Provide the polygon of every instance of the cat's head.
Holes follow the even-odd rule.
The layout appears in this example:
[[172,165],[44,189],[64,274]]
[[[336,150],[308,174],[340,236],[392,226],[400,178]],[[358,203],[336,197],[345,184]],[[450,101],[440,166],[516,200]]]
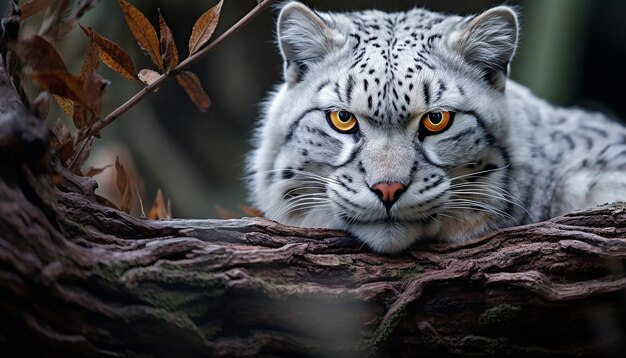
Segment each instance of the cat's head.
[[344,13],[318,13],[296,1],[283,6],[278,21],[278,42],[284,61],[284,84],[271,96],[257,133],[257,147],[249,158],[250,186],[254,203],[271,218],[287,224],[346,229],[378,252],[397,252],[422,239],[456,240],[481,231],[506,216],[506,208],[512,200],[507,195],[506,107],[504,94],[509,63],[514,53],[518,35],[517,17],[509,7],[497,7],[473,17],[447,16],[417,8],[400,14],[371,11]]

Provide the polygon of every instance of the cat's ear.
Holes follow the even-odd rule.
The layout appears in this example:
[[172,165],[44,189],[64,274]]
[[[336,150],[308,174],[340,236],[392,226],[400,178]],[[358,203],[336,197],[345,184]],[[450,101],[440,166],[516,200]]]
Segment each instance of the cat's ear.
[[465,21],[459,30],[454,32],[449,39],[450,46],[459,51],[469,63],[478,67],[484,71],[485,77],[490,83],[500,90],[504,90],[510,62],[514,55],[517,45],[519,29],[517,15],[512,8],[505,6],[501,6],[490,9],[479,15]]
[[277,22],[277,35],[280,48],[284,61],[284,72],[285,80],[291,85],[297,83],[306,71],[311,63],[319,62],[342,42],[343,36],[335,32],[321,17],[308,7],[298,2],[291,2],[282,8]]

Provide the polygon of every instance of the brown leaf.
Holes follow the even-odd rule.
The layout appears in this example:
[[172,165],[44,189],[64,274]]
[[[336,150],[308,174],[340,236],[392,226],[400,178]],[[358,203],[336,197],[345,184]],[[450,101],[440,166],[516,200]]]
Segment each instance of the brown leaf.
[[65,124],[61,119],[57,119],[53,125],[49,130],[51,134],[51,144],[52,148],[56,151],[61,161],[64,163],[70,158],[73,153],[73,142],[71,134],[69,130]]
[[207,11],[197,20],[193,27],[192,33],[189,40],[189,53],[190,55],[196,52],[208,42],[215,30],[219,21],[220,14],[223,2],[222,0],[219,3]]
[[85,106],[79,103],[75,103],[74,107],[72,119],[74,124],[77,129],[83,129],[89,127],[92,121],[92,115],[90,110]]
[[38,72],[48,70],[68,71],[62,59],[57,51],[52,44],[40,36],[35,35],[31,37],[12,42],[9,45],[16,53],[24,65],[31,67],[33,70]]
[[90,36],[87,47],[86,52],[85,59],[84,59],[79,78],[84,82],[91,74],[96,72],[99,62],[98,51],[98,47],[93,36]]
[[145,84],[150,85],[159,78],[161,77],[161,74],[153,70],[147,69],[141,69],[138,75],[139,80]]
[[[100,86],[103,83],[97,83],[103,79],[96,73],[99,61],[98,52],[98,47],[93,36],[90,36],[85,57],[79,78],[83,83],[83,94],[87,103],[89,103],[89,107],[83,105],[79,103],[74,105],[72,118],[77,129],[82,129],[88,127],[98,119],[101,106],[101,101],[104,87]],[[106,86],[106,82],[102,85]]]
[[100,108],[103,91],[108,82],[96,73],[93,73],[84,81],[72,74],[64,71],[47,71],[36,73],[31,76],[32,80],[44,90],[56,95],[66,98],[75,102],[72,113],[73,117],[77,116],[78,104],[82,105],[97,117]]
[[160,52],[160,46],[156,31],[152,25],[142,13],[135,7],[126,1],[124,0],[118,0],[125,16],[126,21],[133,35],[138,42],[141,48],[148,52],[153,62],[159,69],[163,70],[163,65]]
[[131,57],[121,48],[115,43],[101,36],[90,28],[86,28],[81,26],[81,27],[88,37],[93,39],[97,45],[99,58],[103,63],[114,71],[118,73],[123,77],[129,80],[133,80],[137,79],[137,75],[135,73],[135,67]]
[[86,99],[83,93],[84,82],[72,74],[65,71],[57,70],[47,71],[36,73],[31,76],[32,80],[44,90],[57,95],[88,106]]
[[223,219],[234,219],[238,217],[231,211],[222,207],[223,206],[217,205],[215,207],[218,217],[218,218]]
[[74,144],[73,140],[71,140],[66,143],[60,148],[56,151],[60,161],[65,165],[70,159],[74,154]]
[[85,80],[83,84],[83,93],[87,102],[89,111],[90,111],[94,118],[89,122],[92,122],[99,119],[102,103],[102,99],[106,86],[111,83],[102,77],[98,73],[92,72]]
[[173,35],[170,29],[166,23],[159,8],[158,13],[159,13],[160,33],[160,47],[165,74],[178,65],[179,58],[177,49],[174,40]]
[[105,170],[112,166],[112,164],[110,164],[100,168],[88,167],[84,172],[84,176],[88,177],[92,177],[101,174]]
[[155,220],[159,219],[170,218],[167,210],[161,189],[158,189],[151,209],[148,214],[148,219]]
[[122,202],[120,206],[121,210],[127,213],[130,213],[132,206],[132,197],[131,184],[128,176],[123,166],[119,161],[119,157],[117,157],[115,165],[117,172],[117,186],[122,198]]
[[67,142],[72,140],[71,134],[69,130],[65,124],[61,119],[57,119],[54,124],[50,130],[53,135],[51,139],[51,142],[53,149],[57,150]]
[[64,97],[58,96],[59,95],[54,95],[55,100],[59,106],[62,111],[69,117],[73,117],[74,107],[74,103],[70,100]]
[[246,215],[250,217],[264,217],[264,213],[258,209],[254,207],[249,206],[239,205],[239,207],[243,212]]
[[89,157],[94,137],[90,137],[83,142],[79,145],[75,147],[75,150],[68,163],[70,171],[78,175],[82,175],[81,169],[84,164]]
[[183,88],[194,103],[200,111],[206,111],[210,107],[211,103],[210,99],[203,89],[199,79],[195,73],[188,71],[184,71],[176,74],[176,78],[178,82]]
[[21,11],[21,19],[24,20],[38,13],[51,5],[55,0],[33,0],[25,4],[20,7]]

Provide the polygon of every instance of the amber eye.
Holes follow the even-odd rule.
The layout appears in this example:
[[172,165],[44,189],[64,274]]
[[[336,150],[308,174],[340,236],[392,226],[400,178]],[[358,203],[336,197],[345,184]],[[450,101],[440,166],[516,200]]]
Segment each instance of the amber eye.
[[422,125],[426,130],[430,134],[434,134],[442,132],[448,128],[451,125],[454,114],[453,112],[445,111],[439,112],[430,112],[426,114],[422,118]]
[[333,128],[338,131],[342,133],[351,133],[355,132],[358,128],[358,122],[356,118],[352,113],[345,111],[332,111],[328,113],[328,121]]

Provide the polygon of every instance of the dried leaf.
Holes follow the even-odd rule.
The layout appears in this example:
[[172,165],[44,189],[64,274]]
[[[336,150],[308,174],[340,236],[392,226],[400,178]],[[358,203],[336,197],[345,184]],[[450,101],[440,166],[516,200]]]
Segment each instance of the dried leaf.
[[215,207],[218,217],[218,218],[223,219],[234,219],[238,217],[231,211],[222,207],[223,206],[217,205]]
[[223,2],[223,0],[219,0],[221,1],[202,15],[196,22],[193,27],[192,33],[189,40],[189,53],[190,55],[196,52],[208,42],[214,32],[219,20],[221,10]]
[[92,72],[85,80],[83,84],[83,91],[85,99],[88,105],[88,108],[94,118],[89,121],[92,122],[99,119],[102,103],[102,97],[103,97],[105,88],[111,83],[102,77],[98,73]]
[[78,104],[82,105],[97,117],[101,104],[102,95],[105,87],[109,82],[94,72],[84,81],[72,74],[64,71],[46,71],[44,72],[36,73],[31,76],[32,80],[44,90],[56,95],[66,98],[75,102],[72,113],[73,117],[77,116]]
[[159,219],[170,218],[167,210],[161,189],[158,189],[151,209],[148,214],[148,219],[155,220]]
[[55,0],[33,0],[25,4],[20,7],[21,11],[21,19],[24,20],[36,14],[50,6]]
[[93,73],[97,71],[99,61],[98,52],[98,47],[92,35],[89,39],[86,51],[85,60],[84,58],[83,64],[79,78],[84,81]]
[[131,57],[121,48],[115,43],[101,36],[90,28],[85,28],[81,26],[81,27],[88,37],[93,39],[97,45],[99,58],[103,63],[126,79],[133,80],[137,79],[135,72],[135,67]]
[[111,164],[110,164],[103,167],[99,168],[90,167],[84,171],[84,176],[88,177],[92,177],[100,174],[113,165]]
[[33,74],[31,79],[44,90],[57,95],[88,106],[84,95],[82,92],[84,83],[79,78],[68,72],[59,70],[52,71],[47,71]]
[[73,140],[70,140],[57,150],[56,151],[58,156],[61,163],[66,164],[74,154],[74,144]]
[[89,157],[91,152],[92,142],[93,144],[94,137],[89,137],[91,138],[86,139],[82,144],[76,147],[74,153],[70,159],[68,164],[70,171],[77,175],[82,175],[81,169],[84,164]]
[[90,36],[85,57],[79,78],[83,83],[83,93],[85,101],[89,103],[89,107],[78,103],[74,105],[72,118],[76,128],[81,129],[88,127],[98,119],[101,106],[101,100],[103,93],[103,89],[98,82],[104,80],[96,72],[99,61],[97,45],[93,37],[94,36]]
[[184,71],[176,74],[176,78],[178,82],[183,88],[194,103],[200,111],[206,111],[210,107],[211,103],[210,99],[203,89],[199,79],[195,73],[188,71]]
[[33,103],[33,107],[38,117],[45,120],[49,114],[50,106],[50,101],[51,101],[49,93],[44,91],[39,94],[35,99]]
[[160,47],[165,74],[178,65],[179,58],[177,49],[174,40],[173,35],[170,29],[166,23],[159,8],[158,13],[159,13],[160,35]]
[[92,121],[91,119],[92,115],[89,109],[83,105],[78,103],[75,104],[72,118],[74,124],[77,129],[83,129],[89,127]]
[[124,0],[118,0],[125,16],[126,21],[133,35],[138,42],[141,48],[148,52],[153,62],[159,69],[163,70],[163,65],[160,52],[160,46],[156,31],[152,25],[142,13],[135,7],[126,1]]
[[62,59],[57,51],[52,44],[40,36],[35,35],[31,37],[10,43],[10,47],[14,50],[24,65],[31,67],[33,70],[38,72],[46,70],[51,70],[68,71]]
[[73,117],[74,107],[74,103],[70,100],[64,97],[58,96],[59,95],[54,95],[55,100],[59,106],[62,111],[69,117]]
[[71,135],[69,130],[65,124],[61,119],[57,119],[56,121],[50,130],[50,143],[52,147],[57,153],[62,163],[66,163],[70,159],[74,153],[74,142]]
[[67,143],[72,141],[72,137],[70,132],[65,123],[61,119],[57,119],[53,125],[50,129],[51,137],[51,145],[54,150],[58,152],[60,148],[61,148]]
[[150,85],[159,78],[161,77],[161,74],[153,70],[147,69],[141,69],[138,75],[139,80],[145,84]]
[[130,181],[126,171],[123,166],[119,161],[119,157],[118,157],[115,164],[117,172],[117,186],[122,198],[122,202],[120,206],[121,210],[127,213],[130,213],[132,206],[132,194]]
[[239,205],[239,207],[243,212],[246,215],[250,217],[264,217],[264,213],[258,209],[254,207],[249,206]]

